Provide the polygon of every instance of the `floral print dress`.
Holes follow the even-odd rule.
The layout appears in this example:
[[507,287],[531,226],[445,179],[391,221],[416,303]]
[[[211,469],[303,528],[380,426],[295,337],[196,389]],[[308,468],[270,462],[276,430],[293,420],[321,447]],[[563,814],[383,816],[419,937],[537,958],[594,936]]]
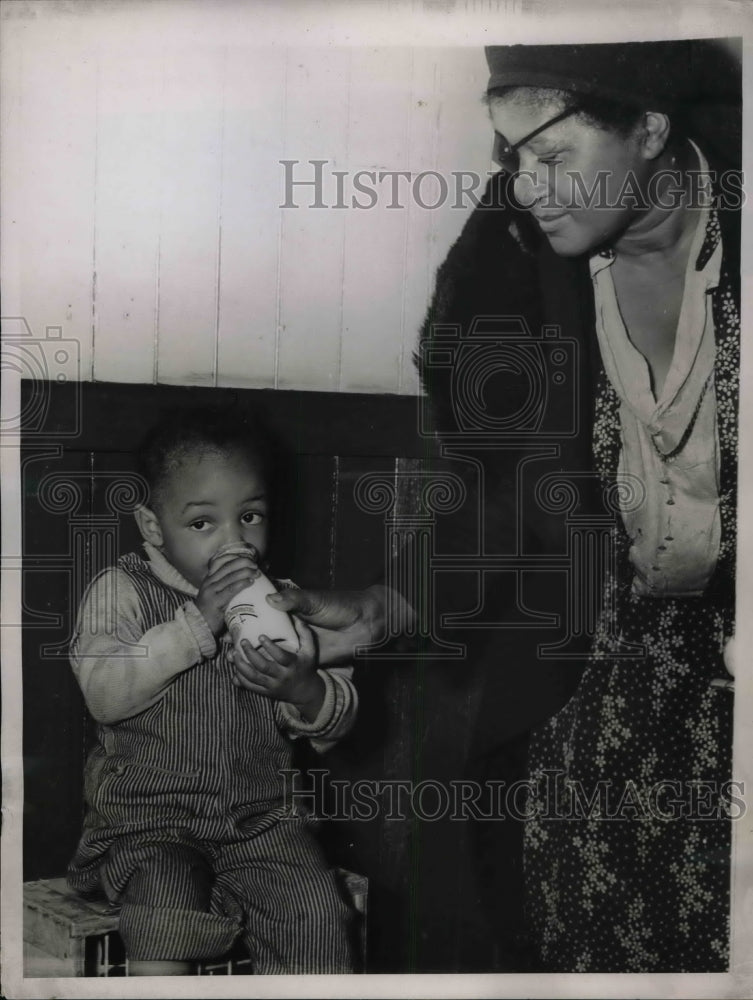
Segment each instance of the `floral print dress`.
[[[615,561],[605,583],[607,602],[617,627],[603,619],[578,689],[566,706],[532,736],[529,759],[531,796],[524,835],[527,915],[531,935],[547,970],[581,972],[715,972],[727,970],[731,819],[742,814],[740,792],[731,779],[732,694],[723,661],[724,643],[733,633],[738,383],[739,379],[739,314],[732,292],[732,277],[723,262],[719,283],[711,295],[716,345],[713,374],[720,457],[719,487],[721,540],[715,573],[702,597],[638,597],[632,585],[634,571],[628,557],[630,541],[620,517],[614,532]],[[603,372],[596,401],[593,448],[596,468],[605,485],[615,484],[621,451],[620,399]],[[720,241],[718,218],[710,211],[698,267]],[[627,644],[644,650],[640,657],[619,656]]]

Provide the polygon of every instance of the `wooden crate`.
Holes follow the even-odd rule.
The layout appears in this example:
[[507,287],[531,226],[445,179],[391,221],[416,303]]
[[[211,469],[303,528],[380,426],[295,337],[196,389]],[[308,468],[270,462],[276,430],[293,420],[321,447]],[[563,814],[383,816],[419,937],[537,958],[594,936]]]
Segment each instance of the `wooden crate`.
[[118,929],[119,908],[111,906],[105,899],[90,901],[84,899],[69,889],[64,878],[29,882],[24,885],[24,952],[25,974],[29,976],[82,976],[97,973],[87,970],[87,941]]
[[[64,878],[24,883],[24,974],[28,977],[67,977],[128,975],[117,933],[120,907],[110,905],[105,899],[86,900],[68,888]],[[344,895],[349,898],[356,912],[355,947],[360,952],[361,970],[365,967],[368,878],[337,868],[337,875]],[[198,973],[207,975],[251,973],[250,960],[234,954],[226,959],[202,963]]]

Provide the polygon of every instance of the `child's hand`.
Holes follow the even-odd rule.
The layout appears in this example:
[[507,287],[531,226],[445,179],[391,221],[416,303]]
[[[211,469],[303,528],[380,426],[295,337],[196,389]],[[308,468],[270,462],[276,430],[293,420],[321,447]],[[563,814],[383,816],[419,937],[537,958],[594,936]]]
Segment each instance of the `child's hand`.
[[208,571],[201,585],[195,602],[214,635],[218,635],[224,629],[224,611],[231,599],[244,588],[250,585],[259,574],[255,561],[257,554],[252,548],[246,554],[234,553],[218,554],[210,558]]
[[313,633],[303,622],[294,618],[295,628],[300,641],[300,648],[297,653],[289,652],[264,636],[260,636],[261,648],[255,651],[247,640],[241,640],[242,653],[233,650],[235,673],[232,683],[261,695],[295,705],[309,722],[316,719],[324,699],[324,683],[316,670],[317,658]]

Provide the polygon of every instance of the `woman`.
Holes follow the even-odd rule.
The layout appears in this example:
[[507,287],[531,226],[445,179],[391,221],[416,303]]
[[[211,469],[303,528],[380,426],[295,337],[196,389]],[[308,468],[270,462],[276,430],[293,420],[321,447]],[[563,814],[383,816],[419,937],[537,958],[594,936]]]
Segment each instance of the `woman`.
[[[731,730],[732,697],[723,652],[733,633],[739,290],[739,176],[729,172],[736,159],[735,129],[726,130],[717,103],[739,99],[739,72],[729,49],[709,41],[611,45],[513,46],[487,49],[491,75],[487,98],[503,164],[441,269],[423,336],[430,341],[435,323],[455,323],[467,335],[477,315],[524,315],[531,331],[554,322],[580,343],[582,397],[588,401],[577,437],[558,457],[563,475],[597,472],[605,495],[619,497],[614,559],[605,572],[602,611],[580,683],[567,704],[531,736],[528,760],[531,794],[524,836],[526,912],[538,967],[556,971],[722,971],[728,963]],[[377,586],[360,595],[288,594],[281,601],[331,632],[320,633],[323,650],[335,655],[380,632],[390,600],[407,613],[402,597]],[[449,373],[422,366],[422,378],[435,407],[440,433],[458,421]],[[530,504],[527,529],[547,547],[547,519]],[[490,678],[489,713],[504,700],[504,676]]]

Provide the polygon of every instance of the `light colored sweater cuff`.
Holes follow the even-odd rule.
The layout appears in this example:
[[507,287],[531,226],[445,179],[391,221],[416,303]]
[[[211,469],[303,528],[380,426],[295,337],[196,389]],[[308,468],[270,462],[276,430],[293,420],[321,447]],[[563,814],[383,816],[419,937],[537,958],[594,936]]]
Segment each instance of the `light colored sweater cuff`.
[[217,642],[215,637],[201,612],[193,600],[189,600],[176,611],[176,620],[181,622],[189,631],[199,650],[202,658],[210,658],[215,655],[217,648]]

